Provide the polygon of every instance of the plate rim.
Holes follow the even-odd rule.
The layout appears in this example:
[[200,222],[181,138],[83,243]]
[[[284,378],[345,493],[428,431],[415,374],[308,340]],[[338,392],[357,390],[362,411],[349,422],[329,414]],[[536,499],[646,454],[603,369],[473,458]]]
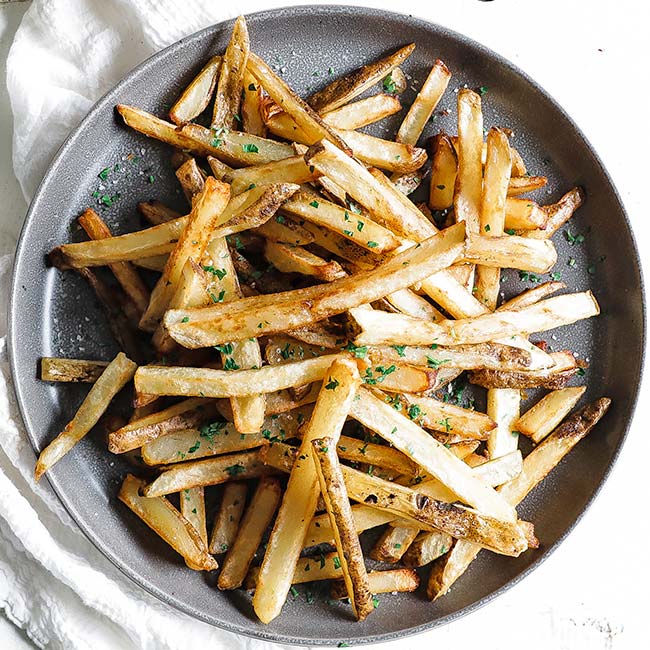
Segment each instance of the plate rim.
[[[619,207],[629,234],[641,295],[641,327],[639,375],[632,394],[632,406],[615,449],[599,483],[586,501],[585,506],[564,532],[521,572],[501,587],[461,609],[426,623],[411,628],[350,639],[355,644],[368,644],[410,637],[453,622],[481,608],[508,591],[540,566],[562,543],[572,533],[596,500],[608,479],[625,443],[635,416],[645,369],[647,334],[647,311],[644,276],[636,238],[623,200],[600,156],[582,130],[553,96],[527,73],[502,55],[460,32],[430,20],[404,13],[356,5],[315,4],[279,7],[246,14],[246,19],[266,20],[289,14],[293,16],[346,15],[408,21],[413,27],[445,33],[463,45],[470,47],[519,77],[541,94],[573,129],[607,182]],[[234,24],[235,18],[229,18],[192,33],[156,52],[131,69],[96,101],[78,124],[67,136],[53,157],[31,200],[20,232],[13,263],[10,296],[7,314],[7,348],[13,385],[23,425],[35,454],[39,446],[27,423],[28,408],[19,377],[15,350],[19,327],[15,320],[20,298],[18,277],[29,227],[44,192],[55,170],[74,143],[80,133],[134,75],[153,65],[158,57],[188,41],[207,37]],[[58,481],[48,475],[48,481],[62,505],[91,544],[130,580],[158,600],[193,618],[229,632],[267,641],[296,645],[326,646],[346,639],[318,639],[250,629],[235,623],[225,622],[219,624],[196,609],[177,600],[140,577],[112,553],[110,549],[93,533],[90,527],[78,520],[74,507],[60,495]]]

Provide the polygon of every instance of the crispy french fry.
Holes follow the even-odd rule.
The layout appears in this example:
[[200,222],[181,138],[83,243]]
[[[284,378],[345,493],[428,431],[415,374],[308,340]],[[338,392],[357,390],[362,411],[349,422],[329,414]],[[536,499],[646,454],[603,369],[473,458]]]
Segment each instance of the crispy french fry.
[[[197,487],[182,491],[180,495],[180,510],[181,514],[196,531],[201,539],[206,549],[208,544],[206,524],[204,491],[203,487]],[[195,570],[202,570],[202,567],[194,564],[190,561],[186,560],[188,567]]]
[[464,502],[487,515],[507,521],[512,521],[515,516],[514,509],[490,488],[472,475],[469,468],[438,442],[412,421],[375,396],[366,389],[362,387],[358,392],[359,399],[354,402],[350,413],[352,417],[384,438],[452,490]]
[[119,499],[176,551],[183,556],[186,562],[203,570],[213,570],[218,568],[217,562],[209,555],[205,544],[196,530],[164,497],[148,498],[139,495],[145,482],[129,474],[125,478],[118,495]]
[[352,360],[338,359],[331,364],[300,446],[300,456],[306,456],[293,466],[286,491],[275,522],[260,571],[259,580],[253,601],[254,610],[262,622],[268,623],[279,614],[291,585],[291,581],[308,527],[315,510],[318,497],[318,486],[315,468],[310,457],[312,440],[330,435],[336,442],[346,419],[359,382],[358,370]]
[[513,429],[530,438],[535,444],[539,443],[557,427],[577,403],[586,390],[586,386],[579,386],[554,391],[548,394],[532,407],[513,424]]
[[132,378],[137,367],[125,354],[120,352],[106,368],[101,375],[95,382],[73,418],[59,435],[43,449],[39,456],[35,470],[35,479],[37,480],[76,445],[95,425],[106,410],[113,398]]
[[[510,148],[507,137],[500,129],[492,127],[489,132],[487,138],[487,150],[484,177],[479,216],[479,232],[482,238],[503,237],[506,209],[506,196],[512,165]],[[476,298],[492,311],[496,308],[500,289],[500,268],[495,266],[488,267],[480,264],[476,269],[475,290]],[[525,254],[521,251],[522,257],[526,259]],[[556,254],[553,263],[557,260]]]
[[505,204],[505,212],[504,229],[523,230],[529,231],[539,229],[544,229],[548,220],[548,216],[547,212],[532,200],[513,197],[507,197]]
[[314,277],[321,281],[328,282],[348,276],[347,274],[335,260],[327,261],[304,248],[287,244],[267,241],[265,245],[264,254],[265,258],[279,270],[286,273],[297,273]]
[[243,89],[241,111],[243,130],[248,133],[262,137],[266,137],[267,130],[262,117],[261,107],[262,95],[262,88],[248,71],[246,71],[243,80]]
[[448,85],[451,75],[445,64],[438,58],[433,66],[398,130],[396,141],[415,145],[423,131],[426,124],[438,104]]
[[143,494],[148,497],[164,495],[195,487],[222,484],[234,478],[241,480],[260,477],[268,472],[260,460],[258,450],[244,452],[226,455],[211,459],[192,461],[180,464],[164,471],[151,483],[144,488]]
[[303,246],[314,242],[314,236],[310,232],[301,226],[294,220],[285,218],[283,215],[277,215],[254,230],[253,232],[261,235],[266,239],[275,242],[279,242],[296,246]]
[[466,221],[468,233],[477,235],[480,231],[479,219],[482,188],[482,166],[481,157],[483,141],[483,121],[480,96],[470,89],[464,88],[458,91],[458,168],[454,198],[454,207],[456,221]]
[[199,260],[202,256],[213,229],[225,222],[231,214],[225,210],[230,196],[230,187],[210,177],[206,181],[203,191],[197,197],[184,229],[175,247],[171,252],[162,274],[153,290],[149,304],[140,321],[140,327],[153,332],[178,288],[186,262],[191,258]]
[[377,385],[387,392],[400,393],[404,391],[416,393],[424,392],[435,388],[437,381],[437,372],[433,369],[411,366],[402,362],[391,363],[388,367],[381,364],[375,366],[371,363],[372,359],[358,360],[359,367],[362,372],[363,380],[366,384]]
[[213,56],[206,64],[187,87],[170,110],[169,117],[176,125],[182,125],[193,120],[206,109],[214,93],[222,61],[222,56]]
[[[402,568],[389,570],[373,571],[368,572],[368,577],[371,593],[375,594],[407,592],[415,591],[419,587],[420,580],[416,572],[411,569]],[[342,599],[347,597],[343,581],[334,581],[331,586],[330,595],[331,599]]]
[[374,219],[397,234],[410,239],[424,240],[434,235],[438,231],[411,202],[397,191],[388,180],[383,184],[359,163],[326,141],[321,141],[310,147],[304,158],[307,163],[339,185],[354,199],[366,208]]
[[235,22],[230,40],[223,57],[218,81],[211,127],[214,130],[233,129],[237,128],[237,118],[241,121],[239,116],[243,81],[250,49],[248,32],[244,16],[239,16]]
[[216,555],[224,553],[229,550],[238,533],[240,521],[245,508],[248,487],[246,483],[234,481],[225,484],[220,503],[214,522],[209,545],[209,552]]
[[141,202],[137,204],[138,211],[148,222],[155,226],[165,222],[174,220],[182,216],[179,212],[170,208],[159,201],[155,200],[151,200],[146,202]]
[[509,197],[516,196],[530,192],[543,187],[547,184],[548,180],[546,177],[528,176],[522,176],[520,177],[512,176],[509,183],[508,194]]
[[309,103],[313,109],[321,113],[333,110],[348,103],[367,89],[384,78],[407,59],[415,48],[415,44],[410,44],[383,58],[361,67],[340,77],[321,90],[313,94],[309,99]]
[[498,311],[510,311],[529,306],[536,303],[561,289],[567,288],[564,283],[556,281],[549,281],[524,291],[518,295],[505,302],[499,307]]
[[[538,240],[506,235],[490,238],[481,236],[475,237],[469,237],[463,257],[463,261],[498,268],[515,268],[526,271],[544,273],[550,271],[557,261],[557,253],[553,244],[550,240]],[[533,241],[544,246],[535,245],[529,246]]]
[[238,533],[228,549],[217,584],[220,590],[234,589],[242,585],[255,554],[265,532],[271,521],[280,502],[282,491],[279,480],[269,477],[264,477],[260,481],[251,501],[241,521]]
[[453,539],[449,534],[436,531],[421,531],[416,537],[402,556],[401,559],[405,566],[410,567],[418,567],[426,565],[445,554],[452,547]]
[[[420,532],[418,528],[399,526],[398,527],[388,526],[369,553],[369,557],[377,561],[388,563],[395,563],[399,561],[409,548]],[[442,536],[446,533],[440,533]]]
[[[569,418],[525,458],[522,471],[519,476],[505,485],[500,489],[501,493],[512,505],[518,505],[543,479],[581,439],[589,433],[606,412],[610,404],[609,398],[602,398],[586,406]],[[434,600],[445,594],[453,584],[462,574],[477,555],[480,549],[477,545],[466,542],[457,542],[449,553],[437,561],[432,570],[427,587],[428,599]]]
[[323,113],[322,117],[325,122],[335,128],[351,130],[358,129],[376,122],[401,110],[401,103],[396,96],[380,93],[357,101],[348,103],[337,108]]
[[297,193],[283,205],[283,212],[305,219],[315,224],[331,230],[343,236],[359,245],[375,253],[380,254],[394,250],[399,247],[400,242],[391,231],[363,216],[352,213],[343,207],[322,199],[315,193],[303,190]]
[[400,343],[410,345],[454,345],[483,343],[523,332],[532,333],[549,330],[597,315],[599,311],[598,305],[591,291],[580,293],[552,297],[516,311],[502,311],[462,320],[451,320],[434,323],[423,321],[401,314],[390,314],[376,310],[370,311],[353,308],[349,310],[357,326],[361,328],[361,332],[355,339],[356,345],[371,345]]
[[440,133],[432,140],[432,167],[429,193],[428,206],[433,210],[442,210],[450,208],[453,204],[458,162],[456,153],[451,140],[446,134]]
[[189,204],[193,205],[193,198],[202,192],[205,184],[205,179],[194,158],[190,158],[176,169],[176,175],[187,199]]
[[94,383],[99,378],[108,365],[108,362],[77,359],[72,359],[43,357],[40,362],[40,379],[44,381]]
[[258,186],[280,182],[289,182],[299,184],[315,180],[319,175],[315,170],[305,163],[303,156],[292,156],[280,160],[233,170],[223,175],[222,180],[231,183],[232,193],[238,194],[249,189],[253,186]]
[[514,424],[519,419],[521,396],[519,389],[489,389],[487,396],[487,413],[498,425],[489,433],[487,444],[488,455],[490,459],[495,459],[518,449],[518,434]]
[[536,239],[548,239],[564,225],[573,215],[576,210],[581,206],[585,199],[585,192],[580,188],[574,188],[563,196],[558,203],[543,208],[548,217],[548,219],[543,229],[526,231],[522,233],[522,236]]
[[386,296],[386,300],[398,311],[417,318],[434,321],[444,320],[444,315],[425,299],[409,289],[403,289],[392,293]]
[[312,440],[312,455],[321,490],[330,519],[343,577],[354,614],[358,620],[363,620],[373,611],[374,607],[360,542],[357,535],[343,476],[336,449],[336,439],[329,437],[325,437]]
[[304,101],[259,57],[251,52],[248,61],[248,70],[258,81],[270,96],[285,112],[291,116],[298,126],[308,138],[312,138],[316,141],[325,138],[344,151],[349,151],[348,147],[341,139],[320,117],[311,106]]
[[227,305],[229,318],[224,320],[225,309],[220,304],[201,310],[169,310],[165,317],[165,325],[172,338],[186,347],[201,347],[298,328],[318,321],[356,306],[365,304],[410,285],[448,265],[458,254],[464,233],[462,224],[447,229],[418,247],[405,251],[361,277],[352,276],[335,281],[329,284],[289,291],[274,295],[246,298],[231,306]]

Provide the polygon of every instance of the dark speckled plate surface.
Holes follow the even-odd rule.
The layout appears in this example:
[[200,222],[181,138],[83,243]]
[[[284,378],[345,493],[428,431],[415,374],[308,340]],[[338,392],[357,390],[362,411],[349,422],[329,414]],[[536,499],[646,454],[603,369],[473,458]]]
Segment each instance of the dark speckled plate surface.
[[[413,40],[418,47],[404,68],[416,84],[436,58],[444,59],[454,76],[440,107],[452,110],[427,127],[426,137],[442,127],[456,133],[454,88],[487,86],[484,102],[485,125],[508,126],[515,130],[514,142],[533,172],[549,176],[549,186],[534,196],[541,202],[551,202],[575,184],[584,186],[588,201],[572,222],[573,232],[585,234],[584,244],[571,246],[560,233],[556,237],[561,277],[573,290],[593,289],[602,307],[602,317],[547,335],[553,350],[569,347],[591,362],[585,378],[590,399],[605,394],[613,398],[613,406],[599,426],[523,504],[520,515],[534,522],[542,547],[513,560],[484,552],[448,595],[434,604],[425,601],[422,589],[414,594],[381,597],[380,611],[362,623],[353,622],[345,605],[328,605],[323,597],[308,605],[304,589],[298,598],[289,598],[281,616],[266,627],[255,620],[247,596],[240,592],[220,592],[207,584],[204,575],[187,570],[179,558],[114,498],[127,464],[107,453],[101,431],[92,433],[48,474],[50,482],[75,520],[96,546],[137,583],[166,602],[202,620],[233,631],[270,640],[315,645],[369,642],[394,638],[445,623],[489,601],[540,563],[568,532],[598,491],[620,448],[633,411],[643,361],[644,317],[639,260],[623,207],[600,161],[575,125],[544,91],[509,63],[478,44],[438,26],[401,15],[359,8],[312,7],[272,10],[249,17],[251,44],[303,95],[325,84],[330,66],[338,75]],[[93,191],[120,196],[113,206],[100,209],[102,215],[118,233],[141,227],[135,208],[138,201],[156,197],[182,210],[183,200],[169,164],[169,149],[127,130],[113,113],[115,103],[133,104],[162,115],[208,57],[224,49],[232,26],[228,21],[180,41],[139,66],[97,104],[60,150],[31,205],[16,257],[11,316],[11,356],[20,405],[31,441],[38,450],[65,425],[88,390],[86,386],[48,385],[36,380],[39,357],[56,356],[109,359],[117,351],[102,315],[88,288],[75,275],[45,268],[45,255],[54,245],[80,238],[73,220],[86,206],[94,204]],[[515,273],[506,273],[505,294],[521,291],[525,285]],[[117,163],[122,167],[102,183],[96,174]],[[395,132],[400,116],[371,132]],[[412,87],[403,98],[407,106],[415,95]],[[140,158],[135,163],[125,160],[130,153]]]

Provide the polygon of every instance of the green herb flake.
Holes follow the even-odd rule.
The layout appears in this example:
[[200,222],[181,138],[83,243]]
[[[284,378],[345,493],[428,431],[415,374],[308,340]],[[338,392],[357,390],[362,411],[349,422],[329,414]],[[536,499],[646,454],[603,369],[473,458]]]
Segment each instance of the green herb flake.
[[151,184],[153,184],[155,180],[155,179],[154,175],[150,174],[148,177],[148,182]]
[[352,342],[348,342],[346,346],[341,349],[350,352],[357,358],[362,359],[366,358],[368,350],[367,346],[355,346]]
[[549,274],[552,280],[556,281],[560,281],[561,279],[561,272],[553,272]]
[[110,173],[111,169],[107,167],[108,168],[104,168],[98,175],[98,179],[99,178],[102,180],[106,180],[108,177]]
[[489,224],[486,224],[484,228],[485,233],[486,232],[490,232],[491,228]]
[[188,320],[190,320],[188,316],[184,317],[183,316],[183,320],[182,318],[181,323],[186,323],[190,321]]
[[349,237],[354,237],[354,233],[351,231],[347,230],[343,230],[343,234],[344,234]]
[[250,83],[248,86],[248,90],[251,91],[256,91],[257,89],[254,83]]
[[228,357],[224,363],[223,365],[223,369],[228,371],[239,370],[240,366],[236,363],[233,357]]
[[242,145],[242,150],[246,153],[259,153],[259,149],[258,148],[255,144],[247,143]]
[[[379,600],[377,596],[373,596],[372,598],[372,602],[375,609],[379,607]],[[402,546],[400,545],[396,545],[397,547]]]
[[385,91],[390,94],[396,94],[396,85],[392,77],[392,71],[384,78],[382,84]]
[[291,594],[294,599],[296,599],[299,595],[299,593],[297,589],[293,586],[291,586],[290,591]]
[[590,265],[587,269],[588,274],[593,276],[594,275],[595,275],[596,270],[594,265]]
[[309,203],[309,205],[315,208],[318,208],[319,206],[319,202],[317,200],[313,200],[313,201]]
[[227,270],[223,268],[218,269],[211,265],[206,265],[202,267],[205,271],[214,275],[221,281],[227,274]]
[[277,223],[284,224],[286,223],[286,220],[284,216],[280,215],[276,215],[275,219]]
[[246,468],[242,465],[238,463],[227,467],[226,466],[225,470],[231,477],[235,477],[245,472]]
[[233,350],[233,345],[232,343],[228,343],[226,344],[218,345],[214,346],[214,349],[223,354],[227,355],[232,354]]
[[338,556],[335,556],[333,559],[333,565],[335,569],[340,569],[341,567],[341,565],[340,560]]
[[427,363],[428,367],[430,367],[434,369],[436,369],[440,368],[443,364],[448,363],[452,360],[449,359],[437,360],[429,356],[427,356]]
[[482,96],[488,93],[488,87],[486,86],[480,86],[478,89],[478,93]]
[[575,258],[569,258],[567,265],[572,268],[576,266],[576,262]]
[[505,231],[504,232],[509,235],[515,235],[515,230],[513,229],[505,229]]
[[368,241],[367,244],[368,247],[371,248],[376,248],[378,245],[378,243],[374,241]]
[[340,382],[337,380],[330,377],[329,382],[325,385],[325,389],[328,390],[334,390],[338,387]]
[[585,374],[585,369],[581,368],[578,368],[576,374],[579,376],[584,376]]
[[450,425],[449,421],[449,417],[447,417],[437,422],[440,426],[444,427],[445,432],[449,433],[454,428]]
[[405,351],[406,345],[392,345],[391,347],[397,352],[400,357],[404,357],[405,355]]
[[199,449],[200,445],[200,441],[197,441],[189,448],[187,453],[193,453],[197,451]]

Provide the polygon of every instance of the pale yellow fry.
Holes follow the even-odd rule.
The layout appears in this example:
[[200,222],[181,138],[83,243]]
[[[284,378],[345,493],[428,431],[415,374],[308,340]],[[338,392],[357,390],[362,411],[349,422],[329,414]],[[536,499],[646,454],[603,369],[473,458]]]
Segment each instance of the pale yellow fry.
[[262,117],[261,107],[262,95],[262,88],[248,71],[246,71],[243,78],[243,90],[241,110],[242,125],[245,132],[262,137],[266,137],[267,130]]
[[528,239],[524,237],[504,235],[491,238],[482,236],[469,236],[463,257],[463,261],[497,268],[515,268],[520,270],[538,273],[548,273],[557,261],[557,254],[554,244],[549,240],[542,240]]
[[472,90],[464,88],[458,91],[458,169],[454,201],[455,216],[457,221],[466,221],[468,233],[476,234],[480,232],[479,218],[482,189],[482,163],[481,159],[483,140],[483,121],[480,96]]
[[229,211],[225,210],[230,197],[230,187],[210,177],[206,181],[204,189],[197,198],[176,246],[171,252],[162,274],[152,292],[148,307],[140,320],[140,327],[148,331],[154,331],[177,290],[186,263],[190,257],[201,259],[212,230],[227,221],[230,215]]
[[535,287],[524,291],[516,296],[505,302],[498,308],[498,311],[510,311],[527,307],[537,302],[562,289],[566,288],[566,283],[555,281],[542,283]]
[[575,212],[582,204],[585,198],[584,191],[580,188],[574,188],[563,196],[558,203],[543,208],[548,217],[548,219],[543,229],[534,230],[523,232],[522,236],[538,239],[549,239],[556,232],[572,217]]
[[439,102],[447,87],[452,74],[439,58],[434,64],[398,130],[396,141],[415,145],[423,131],[426,124]]
[[[180,510],[181,514],[197,532],[206,548],[208,543],[206,523],[204,489],[203,487],[197,487],[182,491],[180,494]],[[186,561],[188,567],[195,570],[201,570],[201,567],[194,564],[190,561]]]
[[227,552],[237,536],[240,521],[245,508],[248,488],[246,482],[228,482],[224,487],[221,500],[214,522],[209,545],[209,552],[216,555]]
[[322,281],[329,282],[348,276],[336,260],[328,261],[302,247],[277,242],[267,241],[264,247],[264,258],[280,271],[287,273],[296,273],[314,277]]
[[218,568],[217,562],[209,555],[205,544],[193,526],[164,497],[148,498],[140,496],[140,492],[145,482],[129,474],[125,478],[118,495],[119,499],[128,507],[148,526],[154,531],[189,563],[203,570],[214,570]]
[[505,217],[504,228],[518,230],[535,230],[540,228],[544,228],[548,220],[548,216],[547,212],[531,199],[524,199],[513,197],[507,197],[505,207]]
[[497,339],[504,340],[508,337],[522,332],[533,333],[549,330],[576,322],[599,314],[599,306],[592,292],[569,294],[552,297],[516,311],[500,311],[462,320],[450,320],[433,323],[424,321],[400,314],[390,314],[376,310],[370,311],[354,308],[350,310],[350,314],[362,332],[355,337],[356,346],[400,343],[408,345],[456,345],[482,343]]
[[550,392],[519,418],[513,425],[514,430],[530,438],[535,444],[539,443],[557,427],[577,403],[586,390],[585,386],[571,387]]
[[187,87],[170,110],[169,117],[176,125],[182,125],[194,119],[206,109],[213,95],[221,65],[222,56],[213,56],[206,64]]
[[[373,594],[378,594],[400,592],[413,592],[419,587],[420,580],[415,570],[404,568],[390,570],[370,571],[368,574],[370,589]],[[342,581],[334,581],[332,585],[330,593],[331,598],[336,599],[341,599],[346,598],[346,593],[345,586]]]
[[77,359],[72,359],[43,357],[40,362],[40,377],[41,381],[74,382],[93,383],[97,380],[108,365],[108,362]]
[[377,561],[388,563],[395,563],[399,561],[409,548],[420,532],[418,528],[413,527],[399,526],[396,527],[389,525],[370,551],[369,557]]
[[228,549],[217,584],[220,589],[225,590],[238,588],[242,585],[256,552],[280,502],[282,491],[279,481],[275,478],[265,477],[261,479],[241,522],[237,535]]
[[95,425],[106,410],[114,397],[133,377],[138,366],[124,355],[121,351],[106,368],[101,375],[95,382],[73,418],[59,435],[42,450],[37,461],[34,474],[36,481],[77,444]]
[[339,359],[333,362],[325,378],[311,418],[305,431],[300,449],[298,462],[292,468],[289,480],[267,547],[260,571],[259,579],[253,602],[254,611],[263,623],[268,623],[278,616],[291,586],[292,579],[308,527],[315,510],[318,498],[318,485],[315,467],[311,458],[311,444],[316,438],[330,436],[336,441],[345,422],[359,382],[359,375],[356,365],[348,359]]
[[332,127],[349,130],[358,129],[376,122],[401,110],[400,100],[396,96],[380,93],[342,106],[322,114],[323,120]]
[[446,134],[442,133],[434,137],[432,148],[433,155],[429,194],[428,205],[432,210],[442,210],[450,208],[453,204],[458,162],[457,155],[451,140]]
[[401,558],[405,566],[410,567],[417,567],[426,565],[446,553],[452,545],[453,539],[449,534],[436,531],[421,531],[410,545],[407,550]]
[[204,189],[205,180],[203,175],[194,158],[188,158],[176,171],[176,175],[187,199],[190,205],[192,205],[194,197],[200,193]]
[[514,521],[517,513],[494,490],[473,476],[470,469],[446,448],[412,421],[375,396],[365,388],[360,388],[358,392],[359,399],[352,404],[351,416],[382,437],[409,457],[454,492],[461,500],[484,514],[506,521]]
[[518,435],[515,425],[520,413],[521,392],[517,389],[502,388],[504,389],[489,389],[487,396],[487,414],[496,422],[497,427],[490,432],[487,443],[488,455],[490,459],[495,459],[518,449]]
[[202,347],[294,329],[319,321],[357,306],[372,302],[388,294],[411,285],[445,267],[456,258],[461,249],[464,232],[463,225],[459,224],[443,231],[422,244],[396,255],[392,259],[361,276],[350,276],[327,284],[275,294],[245,298],[232,305],[216,305],[202,310],[178,310],[168,311],[165,317],[165,326],[174,339],[186,347]]

